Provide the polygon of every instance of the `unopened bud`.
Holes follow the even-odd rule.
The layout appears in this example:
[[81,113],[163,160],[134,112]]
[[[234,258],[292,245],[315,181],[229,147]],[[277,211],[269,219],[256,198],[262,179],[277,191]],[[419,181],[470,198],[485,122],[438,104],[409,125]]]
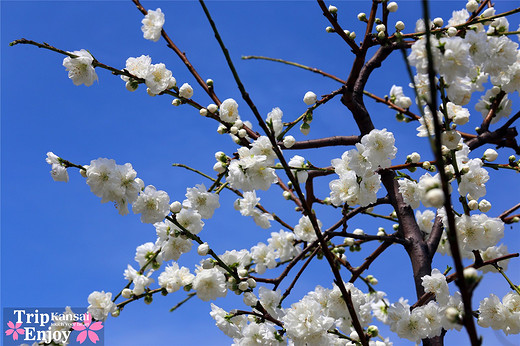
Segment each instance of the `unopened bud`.
[[478,8],[478,4],[477,1],[473,0],[471,0],[467,2],[466,6],[466,10],[471,13],[471,12],[475,12]]
[[211,87],[213,86],[214,82],[212,79],[207,79],[206,82],[207,85]]
[[170,206],[170,211],[173,213],[178,213],[180,212],[182,208],[182,204],[178,201],[174,201]]
[[152,295],[148,294],[150,295],[146,295],[144,298],[144,300],[145,304],[149,305],[150,304],[153,302],[153,299]]
[[396,21],[395,28],[396,30],[400,31],[404,30],[405,26],[404,22],[400,21],[398,21],[397,23]]
[[131,289],[126,288],[124,289],[123,290],[121,294],[124,297],[122,298],[129,299],[132,295],[133,293]]
[[451,37],[455,36],[458,32],[458,30],[454,27],[449,27],[446,32],[447,32],[448,36]]
[[367,334],[371,337],[377,337],[379,333],[378,327],[374,325],[370,325],[367,329]]
[[498,153],[493,149],[489,148],[484,152],[483,156],[484,160],[491,162],[497,159],[498,155]]
[[479,208],[479,204],[476,200],[472,200],[468,202],[468,206],[470,210],[477,210]]
[[289,136],[284,137],[283,142],[285,148],[291,148],[294,144],[296,141],[294,137],[289,135]]
[[211,104],[207,106],[207,110],[211,113],[215,113],[218,109],[218,106],[214,104]]
[[206,108],[201,108],[199,111],[199,113],[200,115],[205,117],[206,115],[207,117],[208,111]]
[[333,6],[334,5],[329,5],[328,10],[331,14],[336,14],[338,10],[337,7]]
[[479,202],[478,207],[479,210],[484,213],[488,212],[491,208],[492,206],[490,202],[484,199]]
[[255,288],[257,285],[256,280],[252,278],[248,278],[246,282],[247,282],[250,288]]
[[126,89],[132,92],[134,92],[138,87],[138,83],[134,81],[130,80],[127,83],[126,81],[126,86],[125,84]]
[[442,18],[438,17],[433,20],[433,24],[438,27],[442,27],[444,23]]
[[176,106],[180,106],[182,104],[182,100],[178,99],[174,99],[172,102],[172,105]]
[[463,270],[463,275],[465,280],[470,283],[475,283],[477,280],[478,282],[479,277],[478,273],[476,269],[472,267],[468,267]]
[[335,31],[334,30],[331,26],[327,26],[325,30],[326,30],[327,33],[331,33]]
[[292,199],[290,198],[292,197],[290,192],[288,191],[284,191],[283,194],[284,199],[288,200]]
[[354,239],[349,237],[346,237],[344,240],[344,245],[348,246],[352,246],[354,243]]
[[205,242],[205,243],[199,245],[197,249],[197,253],[201,256],[206,256],[209,251],[209,247],[208,243]]
[[367,21],[367,18],[365,13],[363,12],[362,12],[357,15],[357,19],[360,21]]
[[398,4],[395,2],[389,2],[387,6],[387,10],[390,12],[396,12],[398,9]]
[[384,32],[386,30],[386,26],[384,24],[380,24],[376,26],[376,31],[379,32]]
[[429,170],[431,166],[431,163],[428,161],[424,161],[422,165],[423,168],[427,170]]
[[309,91],[304,95],[303,100],[306,105],[313,105],[317,100],[317,96],[314,92],[310,91]]
[[300,127],[300,131],[303,133],[301,134],[308,135],[310,131],[310,126],[309,124],[304,122]]

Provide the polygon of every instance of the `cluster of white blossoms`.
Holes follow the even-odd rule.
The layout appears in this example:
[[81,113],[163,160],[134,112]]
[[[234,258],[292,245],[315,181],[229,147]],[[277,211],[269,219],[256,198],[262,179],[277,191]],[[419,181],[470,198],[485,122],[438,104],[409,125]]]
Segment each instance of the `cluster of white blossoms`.
[[234,208],[240,212],[244,216],[249,216],[253,217],[255,223],[262,228],[266,229],[271,227],[270,221],[275,220],[271,214],[262,212],[262,211],[256,208],[260,199],[256,195],[256,191],[247,191],[243,193],[243,198],[237,199],[234,203]]
[[69,52],[77,57],[66,57],[63,61],[63,65],[68,72],[68,77],[73,80],[74,85],[78,86],[85,83],[85,86],[91,86],[94,81],[98,80],[98,77],[92,64],[94,60],[93,56],[87,51],[83,49],[78,51]]
[[[507,98],[507,94],[520,90],[520,55],[518,55],[518,43],[511,40],[509,36],[499,34],[508,30],[509,24],[505,17],[498,18],[490,21],[488,31],[483,24],[472,24],[461,37],[453,26],[465,23],[469,19],[470,13],[464,9],[459,11],[454,11],[443,36],[438,38],[432,36],[432,52],[436,69],[446,87],[446,95],[453,104],[460,106],[466,105],[475,91],[484,91],[483,84],[490,80],[492,87],[484,94],[476,105],[476,109],[486,117],[494,100],[500,92],[504,92],[493,122],[509,115],[511,111],[511,101]],[[426,40],[423,36],[413,44],[411,53],[408,58],[409,63],[417,68],[416,84],[424,84],[417,81],[427,81],[427,72],[428,62],[426,52]],[[417,88],[419,96],[428,99],[429,87]],[[494,14],[494,8],[488,8],[484,17],[488,17]],[[417,29],[424,31],[424,21],[418,21]]]
[[[262,190],[268,190],[277,180],[275,169],[271,167],[274,162],[274,158],[269,155],[265,155],[264,148],[265,141],[270,146],[269,142],[260,139],[256,140],[263,144],[253,145],[251,149],[244,147],[238,148],[238,159],[234,159],[229,163],[226,180],[233,188],[245,191]],[[272,147],[266,148],[272,152]]]
[[155,9],[157,10],[148,10],[148,12],[142,21],[142,30],[144,38],[151,41],[156,42],[158,41],[161,35],[162,28],[165,22],[165,17],[160,8]]
[[[172,72],[166,68],[166,66],[162,63],[156,64],[152,64],[149,56],[142,55],[136,58],[131,57],[127,59],[125,70],[132,75],[140,79],[144,79],[145,83],[148,88],[148,93],[152,95],[156,95],[168,89],[170,89],[176,86],[176,79],[172,76]],[[120,76],[126,83],[127,90],[134,91],[138,88],[138,81],[124,75]],[[187,96],[188,95],[187,91],[183,91],[183,95]]]
[[[127,299],[144,297],[148,304],[152,298],[151,285],[157,282],[163,294],[192,289],[200,300],[207,301],[225,297],[229,291],[243,295],[244,304],[269,316],[228,312],[211,303],[211,315],[219,329],[233,339],[234,345],[358,345],[360,338],[339,287],[335,285],[330,289],[319,286],[289,307],[282,307],[282,291],[257,286],[256,274],[260,275],[298,257],[304,258],[303,248],[317,239],[323,225],[316,217],[315,227],[308,216],[303,215],[291,231],[271,232],[267,243],[260,242],[248,249],[226,251],[218,255],[198,235],[220,206],[219,194],[228,183],[240,197],[234,201],[234,208],[244,216],[251,217],[260,228],[268,229],[275,218],[259,205],[258,190],[267,190],[279,180],[275,169],[280,168],[269,136],[260,136],[253,140],[247,135],[252,123],[240,120],[237,101],[229,97],[218,106],[213,103],[198,111],[204,116],[210,115],[220,121],[218,133],[229,133],[233,141],[241,146],[232,158],[220,151],[215,154],[218,181],[208,190],[203,183],[187,189],[184,200],[171,203],[168,194],[144,183],[130,164],[118,165],[114,160],[100,158],[83,167],[74,165],[49,152],[46,160],[51,166],[51,175],[55,181],[68,181],[67,166],[79,167],[91,190],[103,203],[114,202],[120,214],[129,214],[129,205],[142,222],[153,224],[156,234],[155,242],[148,242],[136,247],[137,269],[129,264],[122,275],[130,283],[120,294]],[[460,194],[465,212],[455,215],[456,232],[462,257],[475,261],[475,249],[483,261],[492,260],[508,254],[507,247],[497,243],[504,237],[504,221],[486,215],[492,205],[484,198],[489,177],[485,165],[498,157],[497,152],[489,148],[481,158],[469,158],[470,151],[456,127],[468,124],[470,113],[465,106],[475,91],[485,92],[476,105],[476,110],[487,116],[493,104],[498,104],[492,123],[511,114],[511,103],[506,94],[520,90],[520,55],[517,44],[502,33],[509,29],[505,16],[491,21],[487,30],[483,24],[476,24],[460,32],[454,27],[467,21],[469,14],[466,9],[453,13],[446,29],[431,37],[437,80],[446,95],[439,110],[432,111],[422,102],[430,99],[425,37],[419,35],[407,60],[418,70],[414,78],[418,105],[424,110],[417,129],[417,137],[432,137],[435,118],[444,128],[441,133],[442,153],[447,163],[445,167],[451,189]],[[400,337],[415,342],[441,335],[444,331],[462,328],[464,308],[460,292],[450,295],[446,276],[434,268],[430,274],[421,278],[424,291],[433,294],[434,299],[413,309],[404,298],[390,305],[385,293],[372,288],[378,282],[371,274],[362,280],[369,286],[369,293],[364,293],[352,283],[343,283],[350,294],[358,322],[370,338],[377,336],[377,327],[370,325],[375,316]],[[394,135],[385,129],[374,129],[340,157],[330,161],[338,178],[329,183],[330,201],[335,207],[368,206],[377,202],[377,194],[381,187],[381,171],[389,169],[397,152]],[[440,176],[429,161],[422,162],[419,153],[411,153],[406,160],[412,174],[418,168],[427,171],[417,179],[401,173],[398,180],[399,192],[411,209],[434,208],[414,211],[417,224],[425,240],[433,233],[434,222],[444,228],[437,251],[442,254],[450,254],[447,232],[448,225]],[[178,89],[176,80],[163,63],[153,64],[149,55],[127,58],[122,77],[128,90],[133,91],[144,81],[152,97],[171,89],[182,99],[193,98],[193,88],[186,82]],[[477,313],[479,326],[504,330],[505,334],[520,333],[520,295],[513,292],[500,299],[493,294],[481,302]],[[84,49],[64,59],[63,63],[75,85],[92,85],[97,78],[93,56]],[[94,291],[88,298],[88,310],[96,320],[104,321],[109,314],[119,314],[111,293]],[[285,135],[282,109],[273,108],[265,120],[269,132],[288,149],[295,144],[295,137]],[[165,19],[161,9],[149,12],[141,22],[145,39],[156,41],[160,38]],[[287,163],[298,184],[307,182],[310,165],[303,156],[295,155]],[[308,134],[314,105],[321,103],[314,92],[308,91],[302,100],[308,107],[300,129],[304,135]],[[405,95],[401,86],[392,85],[388,101],[401,108],[410,109],[413,100]],[[198,244],[197,252],[202,258],[193,271],[177,263],[181,256],[192,250],[194,241]],[[368,341],[370,346],[389,346],[392,342],[382,338]],[[386,38],[386,25],[377,24],[378,38]],[[355,244],[353,238],[345,238],[343,243],[334,250]],[[437,17],[429,24],[440,29],[445,23]],[[479,280],[477,269],[469,268],[474,283]],[[389,12],[397,11],[397,3],[391,2],[386,6]],[[479,3],[469,0],[467,10],[474,11]],[[497,270],[488,265],[478,269],[483,273]],[[424,21],[418,21],[416,31],[424,31]],[[496,263],[506,270],[508,259]],[[293,198],[290,190],[283,193],[288,201]],[[485,11],[484,17],[495,14],[492,8]],[[404,30],[404,23],[397,22],[397,31]],[[357,228],[353,233],[361,237],[365,232]],[[366,14],[361,13],[357,18],[367,22]],[[328,10],[335,15],[338,9],[331,5]],[[175,99],[173,104],[178,105],[187,100]],[[484,91],[488,79],[493,86]],[[386,235],[381,227],[377,236]],[[226,184],[218,185],[225,176]],[[346,33],[353,40],[355,33]]]
[[506,335],[520,333],[520,295],[515,292],[510,292],[503,297],[502,302],[496,295],[491,294],[489,298],[485,298],[480,304],[479,307],[478,324],[483,327],[487,328],[490,327],[495,330],[503,330]]
[[356,144],[356,148],[345,152],[340,159],[332,159],[332,165],[341,179],[331,181],[329,185],[331,191],[330,195],[330,199],[333,205],[339,206],[346,202],[349,206],[359,205],[366,206],[377,201],[377,192],[381,186],[381,180],[379,174],[375,172],[379,168],[385,168],[389,167],[392,159],[394,159],[397,151],[393,134],[385,129],[381,130],[374,129],[368,134],[362,137],[361,142]]

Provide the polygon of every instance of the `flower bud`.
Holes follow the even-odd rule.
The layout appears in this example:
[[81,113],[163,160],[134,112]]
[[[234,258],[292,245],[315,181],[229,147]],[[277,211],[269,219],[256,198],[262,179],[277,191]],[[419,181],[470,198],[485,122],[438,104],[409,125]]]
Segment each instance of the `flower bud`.
[[294,144],[296,141],[294,137],[289,135],[289,136],[284,137],[283,142],[285,148],[291,148]]
[[475,12],[478,8],[478,4],[477,1],[473,0],[471,0],[467,2],[466,6],[466,10],[471,13],[471,12]]
[[361,229],[355,229],[353,232],[353,234],[362,236],[363,235],[365,234],[363,230]]
[[404,22],[400,21],[398,21],[397,23],[396,21],[395,28],[396,30],[400,31],[404,30],[405,26]]
[[367,18],[365,13],[361,12],[357,15],[357,19],[360,21],[367,21]]
[[219,134],[223,134],[227,132],[227,127],[224,125],[222,124],[221,123],[217,129],[217,131]]
[[236,126],[232,126],[229,130],[230,133],[236,135],[238,132],[238,128]]
[[213,165],[213,170],[220,174],[221,173],[225,172],[226,168],[226,167],[225,163],[221,162],[216,162],[214,166]]
[[214,85],[214,81],[212,79],[208,79],[207,78],[206,83],[209,87],[212,87]]
[[483,159],[490,162],[494,161],[498,157],[498,153],[493,149],[489,148],[484,152],[483,157]]
[[176,106],[180,106],[182,103],[182,101],[181,100],[176,98],[176,100],[175,98],[172,102],[172,105]]
[[337,7],[333,6],[334,5],[329,5],[328,10],[331,14],[336,14],[338,10]]
[[238,136],[239,138],[243,138],[247,136],[247,131],[245,129],[242,129],[238,130]]
[[481,16],[482,18],[486,18],[491,16],[494,15],[495,11],[496,10],[492,7],[491,7],[489,8],[488,8],[483,12]]
[[468,202],[468,206],[470,210],[477,210],[479,208],[479,204],[476,200],[472,200]]
[[192,86],[187,83],[185,83],[180,87],[179,92],[179,96],[183,98],[190,99],[193,95],[194,92]]
[[379,32],[384,32],[386,30],[386,26],[384,24],[380,24],[376,26],[376,31]]
[[371,337],[377,337],[379,333],[378,327],[374,325],[370,325],[367,329],[367,334]]
[[344,245],[348,246],[352,246],[354,243],[354,239],[349,237],[346,237],[344,240]]
[[408,158],[409,158],[411,163],[418,163],[420,161],[421,157],[419,153],[415,152],[411,153],[413,154],[408,155],[407,159]]
[[458,32],[458,30],[454,27],[449,27],[446,32],[447,32],[448,36],[451,37],[455,36]]
[[173,213],[178,213],[180,212],[182,208],[182,204],[178,201],[174,201],[170,206],[170,211]]
[[350,33],[350,31],[348,30],[344,30],[345,35],[348,37],[349,37]]
[[238,270],[238,272],[237,272],[240,277],[246,277],[248,276],[248,272],[247,269],[243,268],[243,269]]
[[207,109],[210,113],[214,113],[218,110],[218,106],[214,104],[209,104],[211,105],[208,105]]
[[331,26],[327,26],[325,30],[326,30],[327,33],[331,33],[335,31],[334,30]]
[[85,178],[87,178],[86,170],[88,167],[89,166],[84,166],[85,169],[80,169],[80,175]]
[[387,10],[390,12],[396,12],[398,9],[398,4],[395,2],[389,2],[387,6]]
[[384,39],[386,36],[385,32],[383,31],[379,31],[377,35],[379,39]]
[[197,249],[197,253],[201,256],[206,256],[209,250],[209,246],[207,242],[204,243],[199,245]]
[[355,331],[354,331],[350,333],[349,337],[353,340],[358,341],[359,339],[359,334]]
[[129,299],[133,294],[133,293],[131,289],[126,288],[124,289],[123,290],[121,294],[124,297],[122,298]]
[[205,117],[206,115],[207,117],[208,111],[206,108],[201,108],[199,111],[199,113],[200,115]]
[[134,92],[138,87],[138,83],[134,81],[128,80],[130,81],[127,81],[125,86],[128,91]]
[[477,280],[478,282],[479,277],[478,273],[476,269],[472,267],[468,267],[463,270],[463,275],[465,280],[470,283],[475,283]]
[[312,105],[317,102],[317,98],[316,94],[311,91],[309,91],[304,95],[303,100],[306,105]]
[[252,278],[248,278],[246,281],[248,284],[250,288],[255,288],[257,285],[256,280],[255,280]]
[[442,18],[438,17],[433,20],[433,24],[438,27],[442,27],[444,23]]
[[148,294],[150,295],[146,295],[144,298],[144,300],[145,304],[149,305],[150,304],[153,302],[153,299],[152,295]]
[[292,197],[290,192],[288,191],[284,191],[283,194],[284,199],[286,200],[290,200],[291,198]]
[[479,210],[484,213],[488,212],[491,208],[491,206],[492,206],[490,202],[484,199],[479,202],[478,207]]
[[308,135],[310,131],[310,126],[309,124],[304,122],[300,127],[300,131],[303,133],[301,134]]
[[357,37],[356,36],[355,32],[350,32],[349,37],[349,38],[353,40]]
[[394,231],[397,231],[399,228],[399,224],[393,224],[392,227]]
[[428,161],[424,161],[422,167],[427,170],[429,170],[431,166],[431,163]]
[[118,317],[120,314],[120,310],[118,309],[113,312],[111,314],[112,317]]
[[377,236],[386,236],[386,233],[384,229],[380,228],[379,229],[377,233]]

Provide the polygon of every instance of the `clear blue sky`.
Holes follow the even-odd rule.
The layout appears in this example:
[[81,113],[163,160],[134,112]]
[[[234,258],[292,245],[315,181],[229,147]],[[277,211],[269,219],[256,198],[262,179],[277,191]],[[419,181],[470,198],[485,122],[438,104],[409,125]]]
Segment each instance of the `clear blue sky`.
[[[168,192],[173,200],[183,200],[186,188],[205,181],[193,174],[170,166],[175,162],[184,163],[206,172],[212,172],[215,151],[233,152],[237,147],[226,137],[216,133],[217,123],[200,117],[197,111],[187,106],[173,108],[170,97],[149,97],[142,86],[133,94],[126,90],[120,78],[97,68],[99,81],[90,87],[72,85],[62,64],[63,56],[31,46],[8,47],[9,42],[22,37],[50,44],[65,50],[88,49],[100,62],[122,69],[127,58],[148,54],[154,63],[164,62],[180,84],[188,82],[195,88],[195,100],[204,105],[210,102],[178,58],[161,41],[154,43],[143,39],[140,27],[142,15],[130,1],[1,1],[1,261],[1,306],[83,306],[93,290],[118,292],[126,283],[122,274],[128,263],[134,265],[135,247],[156,238],[153,226],[140,223],[138,215],[120,216],[110,203],[101,204],[77,172],[70,169],[70,183],[54,183],[50,176],[45,154],[50,151],[77,164],[85,164],[100,157],[113,158],[119,164],[130,162],[144,181]],[[338,84],[321,76],[291,67],[269,62],[240,60],[241,55],[262,55],[285,59],[320,68],[345,79],[353,60],[348,48],[337,35],[324,33],[327,22],[314,1],[209,1],[208,5],[234,60],[245,85],[262,114],[266,115],[273,107],[281,107],[286,121],[294,119],[306,110],[301,98],[310,89],[320,96],[338,88]],[[209,304],[193,300],[172,314],[167,310],[185,297],[182,291],[165,297],[157,296],[149,307],[141,301],[128,305],[118,318],[108,318],[106,325],[106,345],[227,345],[232,341],[217,329],[209,314]],[[150,1],[143,4],[148,9],[162,8],[166,15],[166,30],[203,77],[215,79],[215,90],[221,99],[232,97],[238,101],[240,114],[245,121],[254,118],[242,101],[199,4],[194,1]],[[221,208],[200,235],[220,254],[231,244],[236,249],[249,248],[279,229],[275,223],[269,231],[260,229],[233,209],[234,196],[226,193],[221,196]],[[397,245],[384,254],[369,272],[379,278],[379,289],[387,292],[392,303],[402,296],[414,298],[410,265],[402,248]],[[416,124],[402,124],[395,121],[393,111],[367,100],[376,127],[397,132],[398,164],[412,151],[418,151],[427,159],[431,151],[415,135]],[[315,112],[310,138],[358,134],[348,111],[337,99]],[[395,54],[373,76],[366,89],[380,96],[387,94],[393,84],[403,85],[406,95],[412,96],[400,54]],[[488,182],[489,199],[494,204],[490,215],[494,216],[518,202],[518,174],[506,172]],[[301,279],[301,287],[294,289],[291,302],[298,300],[318,283],[330,289],[332,277],[324,262],[317,262]],[[336,1],[342,25],[360,36],[364,30],[356,19],[357,12],[369,12],[369,1]],[[282,200],[280,191],[259,194],[264,205],[294,225],[298,219],[291,204]],[[411,31],[420,13],[419,1],[399,1],[400,11],[391,15],[390,24],[401,19]],[[508,290],[507,284],[496,273],[486,276],[476,294],[479,300],[490,293],[489,286],[501,298]],[[328,166],[332,158],[340,157],[345,148],[307,151],[304,156],[317,166]],[[465,1],[435,1],[431,14],[448,20],[452,10],[463,8]],[[390,229],[392,224],[376,223],[371,218],[362,218],[352,225],[374,234],[380,225]],[[511,252],[519,252],[519,228],[506,228],[506,241]],[[227,310],[241,306],[241,299],[228,294],[228,298],[216,300],[216,304]],[[194,253],[182,256],[179,262],[193,270],[200,258]],[[467,335],[450,332],[447,344],[467,343]],[[493,330],[478,330],[485,335],[485,345],[500,344]],[[516,283],[520,282],[519,267],[517,261],[510,264],[509,274]],[[367,249],[349,258],[354,265],[360,263],[374,245],[367,245]],[[328,212],[320,214],[325,226],[332,224],[340,215]],[[498,11],[510,9],[517,4],[512,1],[496,1]],[[433,264],[443,269],[452,260],[442,257]],[[480,122],[480,115],[470,108],[474,115],[468,131]],[[410,344],[386,332],[396,345]],[[517,15],[509,20],[516,29],[520,21]],[[505,162],[511,151],[504,150],[499,162]],[[326,187],[330,179],[323,179],[317,186]],[[296,130],[293,135],[300,140],[305,138]],[[519,338],[509,337],[509,342],[518,343]]]

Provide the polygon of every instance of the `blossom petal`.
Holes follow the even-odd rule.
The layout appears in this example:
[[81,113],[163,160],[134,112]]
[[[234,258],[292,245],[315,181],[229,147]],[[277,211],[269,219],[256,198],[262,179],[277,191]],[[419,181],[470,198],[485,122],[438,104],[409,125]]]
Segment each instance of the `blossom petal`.
[[91,325],[89,329],[95,331],[103,329],[103,327],[102,322],[98,321],[96,322],[95,322]]
[[99,341],[99,338],[95,332],[89,330],[88,333],[88,334],[90,341],[94,343],[94,344],[98,342],[96,341]]
[[78,341],[81,345],[86,339],[87,335],[87,331],[85,329],[84,331],[80,332],[76,339],[76,341]]

